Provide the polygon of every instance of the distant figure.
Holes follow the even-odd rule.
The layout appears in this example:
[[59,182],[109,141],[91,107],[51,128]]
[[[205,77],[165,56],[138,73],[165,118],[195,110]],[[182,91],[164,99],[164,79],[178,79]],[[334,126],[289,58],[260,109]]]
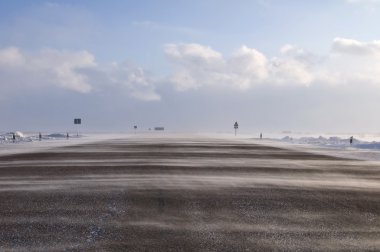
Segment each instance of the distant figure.
[[15,133],[12,133],[12,138],[14,143],[16,139],[16,137]]
[[69,139],[69,133],[67,131],[66,138]]
[[42,135],[40,131],[39,133],[39,141],[43,140],[42,139]]
[[262,139],[262,133],[260,133],[260,139]]
[[353,136],[351,136],[350,139],[350,145],[352,145],[353,141]]

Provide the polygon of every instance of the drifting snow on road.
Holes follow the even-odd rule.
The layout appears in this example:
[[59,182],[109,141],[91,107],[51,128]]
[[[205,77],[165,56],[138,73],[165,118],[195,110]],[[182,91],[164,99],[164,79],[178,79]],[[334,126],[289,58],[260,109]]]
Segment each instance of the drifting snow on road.
[[316,151],[312,153],[280,145],[275,146],[269,141],[177,135],[165,136],[137,135],[94,142],[90,141],[31,152],[17,153],[0,156],[0,226],[0,249],[16,251],[44,251],[67,250],[90,251],[221,251],[312,250],[316,251],[339,250],[375,250],[379,247],[380,225],[380,169],[378,163],[333,156]]

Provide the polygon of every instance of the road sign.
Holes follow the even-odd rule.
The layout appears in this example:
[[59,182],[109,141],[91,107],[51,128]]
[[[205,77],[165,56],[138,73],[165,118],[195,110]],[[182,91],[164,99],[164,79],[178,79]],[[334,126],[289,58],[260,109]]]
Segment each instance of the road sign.
[[81,124],[81,119],[79,118],[75,118],[74,120],[74,124]]
[[236,121],[234,125],[235,133],[235,137],[237,132],[238,126],[238,122]]

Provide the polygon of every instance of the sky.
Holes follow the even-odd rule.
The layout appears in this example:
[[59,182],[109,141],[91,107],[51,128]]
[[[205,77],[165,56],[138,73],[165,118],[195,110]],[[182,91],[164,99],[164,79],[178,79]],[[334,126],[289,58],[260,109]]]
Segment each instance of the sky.
[[123,132],[132,130],[135,124],[140,131],[160,125],[171,131],[204,131],[233,132],[233,123],[238,120],[242,132],[268,132],[279,131],[339,133],[352,132],[380,133],[380,28],[380,0],[330,0],[312,1],[290,0],[186,0],[168,1],[143,0],[135,1],[122,0],[40,1],[3,0],[0,4],[0,131],[43,131],[50,132],[75,130],[73,118],[82,118],[82,131]]

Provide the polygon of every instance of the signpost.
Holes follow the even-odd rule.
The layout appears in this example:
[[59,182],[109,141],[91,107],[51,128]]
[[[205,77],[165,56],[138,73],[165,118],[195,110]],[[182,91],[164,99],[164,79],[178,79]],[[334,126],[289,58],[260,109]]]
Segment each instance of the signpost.
[[[77,125],[81,125],[81,118],[75,118],[74,120],[74,124]],[[77,126],[77,136],[79,136],[79,132],[78,127],[80,126]]]
[[235,132],[235,136],[236,136],[238,127],[238,122],[236,121],[234,125]]
[[137,126],[138,125],[134,125],[134,132],[136,135]]

